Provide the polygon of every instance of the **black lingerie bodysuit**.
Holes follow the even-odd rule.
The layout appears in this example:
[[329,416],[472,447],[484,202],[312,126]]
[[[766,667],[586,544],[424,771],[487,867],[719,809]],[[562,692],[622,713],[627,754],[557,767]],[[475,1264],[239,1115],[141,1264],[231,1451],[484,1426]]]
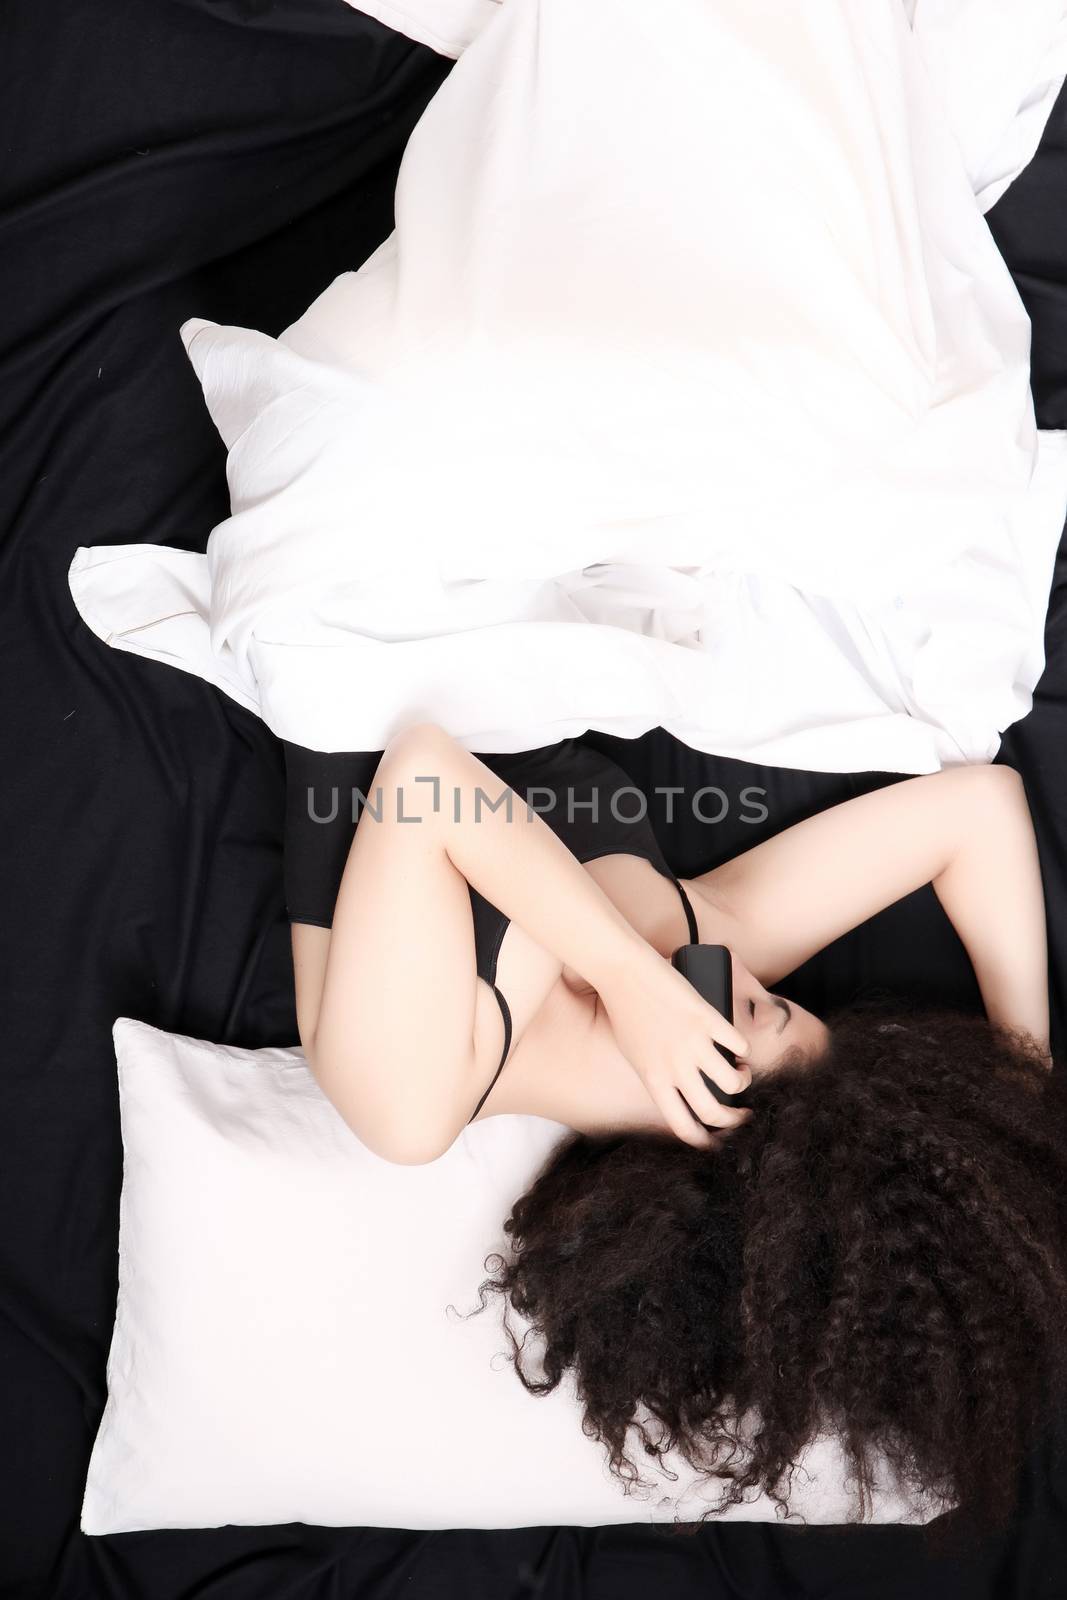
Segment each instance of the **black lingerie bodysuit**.
[[[577,738],[515,754],[479,754],[478,759],[536,810],[581,863],[617,853],[645,858],[679,890],[691,941],[698,942],[697,919],[682,885],[670,870],[646,815],[643,795],[615,762]],[[287,804],[284,846],[285,893],[289,920],[330,928],[337,896],[354,830],[351,798],[353,789],[374,804],[373,781],[381,753],[323,753],[286,743]],[[469,884],[478,973],[493,989],[504,1022],[504,1044],[499,1064],[471,1116],[476,1116],[496,1082],[511,1050],[512,1022],[509,1004],[495,981],[498,956],[510,920]],[[495,803],[499,795],[487,790],[488,799]]]

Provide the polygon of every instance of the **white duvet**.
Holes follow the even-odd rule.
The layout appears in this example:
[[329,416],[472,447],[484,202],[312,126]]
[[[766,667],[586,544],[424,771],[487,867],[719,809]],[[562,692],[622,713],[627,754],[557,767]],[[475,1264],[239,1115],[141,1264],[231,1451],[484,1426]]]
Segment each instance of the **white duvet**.
[[921,771],[994,756],[1002,730],[1025,713],[1042,666],[1045,608],[1067,501],[1065,438],[1036,430],[1029,384],[1029,322],[982,215],[1031,156],[1067,65],[1067,0],[996,6],[987,0],[827,0],[784,7],[776,0],[368,0],[361,8],[460,59],[412,133],[396,189],[396,230],[359,270],[341,275],[280,338],[196,319],[181,332],[228,453],[232,515],[211,533],[206,558],[146,545],[79,549],[70,575],[82,617],[106,642],[201,674],[262,715],[279,736],[320,749],[378,749],[412,718],[438,720],[475,750],[525,749],[594,727],[630,737],[660,724],[697,749],[807,770]]

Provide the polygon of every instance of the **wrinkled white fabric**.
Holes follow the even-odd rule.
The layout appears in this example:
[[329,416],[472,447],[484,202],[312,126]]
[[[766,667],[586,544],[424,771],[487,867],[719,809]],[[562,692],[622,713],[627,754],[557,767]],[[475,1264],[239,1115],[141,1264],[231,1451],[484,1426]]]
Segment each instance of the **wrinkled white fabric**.
[[916,41],[961,151],[982,211],[988,211],[1032,158],[1067,71],[1067,4],[1062,0],[911,0]]
[[[480,26],[414,131],[399,175],[395,231],[358,272],[342,274],[280,339],[195,319],[181,331],[228,453],[232,514],[210,537],[202,617],[228,682],[254,683],[260,710],[279,735],[320,749],[379,748],[412,717],[436,719],[475,749],[522,749],[593,727],[631,737],[659,723],[698,749],[809,770],[921,771],[995,755],[1001,731],[1027,711],[1043,662],[1043,620],[1067,496],[1064,438],[1037,433],[1029,391],[1029,321],[982,217],[962,141],[950,118],[920,0],[911,26],[900,0],[834,0],[788,9],[764,0],[505,0]],[[112,603],[120,553],[78,552],[71,585],[85,620],[112,643],[177,659],[167,573],[152,583],[140,618]],[[134,546],[125,555],[143,574],[152,558]],[[989,127],[971,150],[988,165]]]
[[505,0],[364,0],[357,4],[355,0],[345,0],[356,9],[446,56],[457,58],[469,45],[493,15],[495,8]]
[[[1064,0],[907,0],[900,0],[937,88],[945,113],[962,149],[975,192],[984,211],[989,209],[1031,159],[1067,71],[1067,5]],[[345,0],[350,6],[444,55],[457,59],[506,0]]]

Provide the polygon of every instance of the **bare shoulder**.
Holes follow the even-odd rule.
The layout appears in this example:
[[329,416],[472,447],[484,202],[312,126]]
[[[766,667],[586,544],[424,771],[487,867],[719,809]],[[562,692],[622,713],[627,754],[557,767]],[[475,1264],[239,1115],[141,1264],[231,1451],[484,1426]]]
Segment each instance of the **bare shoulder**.
[[713,872],[693,879],[679,879],[695,913],[701,943],[730,944],[730,937],[736,934],[736,919],[731,911],[727,895],[719,885]]
[[501,1114],[533,1114],[556,1120],[559,1115],[556,1102],[558,1084],[579,1069],[593,1033],[597,998],[592,991],[577,990],[559,976],[517,1034],[504,1068],[475,1120]]

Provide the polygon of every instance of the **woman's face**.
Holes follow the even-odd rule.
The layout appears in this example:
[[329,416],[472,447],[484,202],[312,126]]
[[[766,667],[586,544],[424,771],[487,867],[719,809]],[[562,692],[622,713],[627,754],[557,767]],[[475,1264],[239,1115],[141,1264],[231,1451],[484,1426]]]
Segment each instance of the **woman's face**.
[[830,1036],[828,1028],[817,1016],[794,1003],[767,991],[732,950],[734,1026],[748,1039],[749,1051],[745,1061],[754,1075],[773,1069],[787,1053],[799,1049],[807,1055],[816,1056],[828,1047]]

